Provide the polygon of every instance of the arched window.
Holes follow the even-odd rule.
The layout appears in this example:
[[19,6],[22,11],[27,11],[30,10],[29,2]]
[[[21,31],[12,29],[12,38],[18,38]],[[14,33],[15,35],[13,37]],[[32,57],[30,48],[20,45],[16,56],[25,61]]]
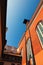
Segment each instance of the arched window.
[[36,31],[40,42],[43,49],[43,21],[41,20],[37,26]]

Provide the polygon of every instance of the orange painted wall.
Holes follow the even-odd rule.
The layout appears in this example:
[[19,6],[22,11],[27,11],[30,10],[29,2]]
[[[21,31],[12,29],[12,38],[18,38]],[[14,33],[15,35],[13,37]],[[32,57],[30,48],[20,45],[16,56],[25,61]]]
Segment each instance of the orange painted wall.
[[[30,28],[28,30],[27,29],[24,36],[24,38],[22,39],[21,43],[20,42],[19,51],[21,51],[21,49],[23,49],[23,56],[22,56],[22,65],[26,65],[26,42],[27,42],[28,38],[31,38],[32,46],[33,47],[34,57],[35,58],[36,65],[39,65],[39,62],[40,62],[40,65],[43,65],[43,49],[42,48],[38,36],[37,37],[36,28],[38,23],[39,23],[40,20],[43,20],[43,7],[39,11],[34,19],[32,22],[32,24],[31,24]],[[30,36],[31,36],[31,37]],[[40,60],[40,61],[39,61]],[[42,61],[41,61],[42,60]]]
[[36,54],[42,50],[39,39],[38,38],[36,31],[37,24],[38,24],[40,20],[43,20],[43,7],[42,7],[39,13],[35,19],[34,21],[33,19],[33,22],[31,26],[30,27],[30,31],[32,43],[34,54]]
[[43,19],[43,7],[42,7],[39,13],[35,19],[30,27],[30,31],[32,43],[33,50],[34,52],[34,56],[36,64],[37,65],[43,65],[43,50],[41,46],[40,42],[37,35],[36,30],[37,25],[41,19],[42,21]]
[[30,37],[29,30],[26,30],[25,37],[26,35],[26,42]]
[[43,65],[43,50],[42,50],[37,54],[35,56],[36,65]]
[[22,65],[26,65],[26,42],[30,36],[29,34],[29,30],[28,29],[25,33],[25,34],[21,42],[19,48],[18,46],[19,50],[19,54],[23,48],[23,50],[22,61]]
[[25,42],[25,35],[19,47],[19,51],[21,51],[23,48],[22,60],[22,65],[26,64],[26,53]]

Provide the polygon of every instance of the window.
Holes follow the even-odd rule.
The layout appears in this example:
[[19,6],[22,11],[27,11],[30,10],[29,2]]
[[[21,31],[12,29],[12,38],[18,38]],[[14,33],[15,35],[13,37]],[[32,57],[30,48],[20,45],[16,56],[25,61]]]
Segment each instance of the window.
[[27,42],[27,65],[29,64],[30,57],[31,59],[32,57],[32,65],[33,65],[33,56],[31,46],[31,42],[30,37]]
[[39,21],[41,22],[37,25],[37,27],[36,31],[41,44],[41,45],[43,49],[43,21]]

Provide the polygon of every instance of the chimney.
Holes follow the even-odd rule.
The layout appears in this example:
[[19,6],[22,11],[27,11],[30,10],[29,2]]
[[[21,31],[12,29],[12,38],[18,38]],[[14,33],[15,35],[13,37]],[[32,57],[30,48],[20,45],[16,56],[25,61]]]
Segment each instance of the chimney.
[[26,24],[26,30],[28,26],[30,20],[24,19],[23,23]]

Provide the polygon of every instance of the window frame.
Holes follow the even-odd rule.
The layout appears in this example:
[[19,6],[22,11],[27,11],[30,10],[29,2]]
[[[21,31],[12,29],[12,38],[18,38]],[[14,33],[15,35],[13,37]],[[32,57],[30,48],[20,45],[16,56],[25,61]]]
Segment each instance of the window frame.
[[[43,20],[40,20],[36,27],[36,32],[40,43],[42,48],[43,48],[43,42],[42,42],[39,34],[37,30],[38,26],[42,21],[43,23]],[[42,25],[43,25],[43,24],[42,23]]]

